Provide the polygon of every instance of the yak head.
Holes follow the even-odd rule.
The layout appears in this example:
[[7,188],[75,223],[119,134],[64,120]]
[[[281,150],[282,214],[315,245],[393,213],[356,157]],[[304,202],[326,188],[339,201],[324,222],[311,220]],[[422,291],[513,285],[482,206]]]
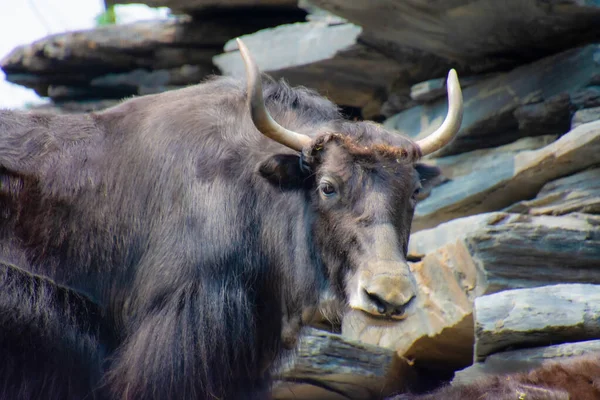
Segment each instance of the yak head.
[[272,119],[264,104],[260,72],[244,44],[238,38],[238,44],[246,66],[248,85],[248,103],[252,119],[257,129],[266,136],[296,151],[296,154],[283,154],[272,157],[260,167],[261,173],[281,185],[295,185],[304,189],[315,213],[313,224],[314,241],[322,259],[334,292],[352,308],[378,318],[403,319],[417,294],[416,283],[406,259],[408,243],[413,215],[419,195],[439,174],[439,169],[418,163],[421,157],[436,151],[451,141],[459,129],[462,118],[462,96],[455,70],[451,70],[447,81],[449,105],[448,115],[440,128],[425,138],[415,142],[374,123],[364,122],[337,121],[318,128],[312,137],[286,129]]

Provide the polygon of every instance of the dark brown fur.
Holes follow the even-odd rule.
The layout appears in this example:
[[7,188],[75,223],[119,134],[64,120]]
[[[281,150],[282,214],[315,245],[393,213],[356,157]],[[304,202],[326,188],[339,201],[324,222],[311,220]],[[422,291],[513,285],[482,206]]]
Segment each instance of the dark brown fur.
[[600,400],[600,355],[591,355],[578,357],[562,362],[550,362],[529,372],[483,378],[472,384],[464,385],[448,386],[426,395],[412,396],[407,394],[394,397],[390,400],[543,400]]
[[[283,347],[291,347],[300,328],[302,311],[316,305],[320,293],[329,287],[344,302],[348,277],[371,260],[368,252],[377,237],[372,234],[382,223],[394,228],[391,245],[404,250],[397,259],[403,263],[415,204],[415,189],[426,185],[438,171],[414,163],[419,154],[413,142],[373,124],[344,121],[333,104],[309,90],[288,88],[284,83],[265,82],[265,101],[273,117],[285,127],[315,137],[315,144],[301,155],[267,139],[254,128],[247,109],[245,83],[229,78],[218,78],[190,88],[132,99],[98,114],[49,116],[0,110],[0,260],[41,278],[49,285],[79,293],[105,312],[104,320],[116,342],[115,349],[101,342],[89,361],[94,370],[85,382],[97,398],[142,399],[265,398],[269,391],[269,371],[279,360]],[[15,398],[25,389],[45,398],[80,398],[66,385],[45,393],[40,382],[50,379],[60,382],[66,371],[43,369],[36,378],[2,382],[11,376],[0,362],[0,397]],[[319,195],[319,179],[328,176],[339,183],[339,198],[328,200]],[[57,305],[53,297],[42,297],[46,303],[34,307],[59,320],[69,315],[52,316],[74,305]],[[4,357],[33,358],[41,349],[4,343],[2,348],[12,348]],[[0,309],[28,318],[33,308],[16,309],[6,301]],[[62,339],[57,331],[40,342],[50,347]],[[86,334],[85,324],[77,323],[72,327]],[[0,328],[14,334],[11,324]],[[0,292],[8,283],[0,280]]]

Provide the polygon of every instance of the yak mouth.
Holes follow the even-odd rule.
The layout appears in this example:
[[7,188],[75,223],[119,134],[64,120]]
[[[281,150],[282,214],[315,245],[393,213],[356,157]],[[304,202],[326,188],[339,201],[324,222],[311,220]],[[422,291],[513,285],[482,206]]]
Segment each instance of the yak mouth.
[[374,314],[372,313],[359,308],[354,308],[354,310],[358,310],[358,311],[372,319],[389,322],[396,322],[401,321],[407,318],[407,317],[406,313],[405,313],[401,315],[388,315]]
[[395,310],[387,310],[381,311],[386,308],[379,299],[379,297],[371,294],[364,290],[364,296],[370,300],[367,304],[363,304],[350,306],[351,309],[358,311],[370,318],[381,321],[396,322],[404,320],[412,314],[408,310],[416,298],[416,296],[411,297],[403,306],[401,311]]

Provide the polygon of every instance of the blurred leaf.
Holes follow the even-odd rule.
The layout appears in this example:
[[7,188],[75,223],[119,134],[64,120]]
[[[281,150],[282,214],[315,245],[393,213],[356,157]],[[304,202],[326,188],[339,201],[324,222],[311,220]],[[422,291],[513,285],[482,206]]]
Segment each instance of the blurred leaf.
[[96,17],[96,24],[99,26],[112,25],[116,24],[117,18],[115,10],[114,5],[110,5],[112,6],[108,6],[104,12],[100,14]]

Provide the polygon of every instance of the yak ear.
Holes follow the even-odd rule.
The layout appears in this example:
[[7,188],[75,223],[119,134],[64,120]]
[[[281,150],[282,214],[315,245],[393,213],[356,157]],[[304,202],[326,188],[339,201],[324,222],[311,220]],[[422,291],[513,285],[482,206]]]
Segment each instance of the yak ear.
[[441,171],[438,167],[424,164],[420,163],[416,163],[415,168],[419,176],[420,182],[424,189],[426,188],[429,189],[434,186],[440,183],[443,178]]
[[273,184],[283,189],[295,189],[303,187],[306,183],[306,179],[308,175],[307,171],[302,167],[300,155],[286,154],[277,154],[272,156],[271,156],[262,162],[259,167],[259,173],[265,178]]
[[419,176],[419,179],[422,186],[421,194],[419,196],[419,201],[429,196],[431,189],[443,183],[448,180],[443,176],[441,170],[437,167],[424,164],[420,163],[416,163],[415,168]]

